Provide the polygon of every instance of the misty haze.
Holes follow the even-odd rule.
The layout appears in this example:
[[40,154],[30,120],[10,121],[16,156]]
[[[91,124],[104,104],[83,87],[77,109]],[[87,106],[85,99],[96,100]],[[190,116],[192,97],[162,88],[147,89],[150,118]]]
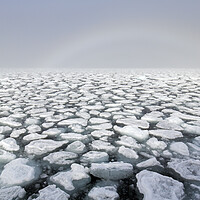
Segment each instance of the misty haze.
[[200,2],[196,0],[191,2],[184,0],[170,0],[166,2],[156,0],[148,1],[90,0],[81,1],[51,0],[20,1],[2,0],[0,4],[0,155],[0,200],[163,200],[200,200],[200,54]]

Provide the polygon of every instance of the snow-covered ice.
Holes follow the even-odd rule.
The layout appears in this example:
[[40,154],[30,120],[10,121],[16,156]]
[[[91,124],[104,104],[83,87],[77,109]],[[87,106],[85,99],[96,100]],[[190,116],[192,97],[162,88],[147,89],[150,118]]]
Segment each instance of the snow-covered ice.
[[163,72],[154,71],[144,72],[131,71],[127,72],[54,72],[30,73],[22,72],[5,74],[0,76],[0,200],[36,200],[55,199],[60,200],[69,199],[74,200],[81,199],[142,199],[144,194],[144,199],[182,199],[180,198],[199,200],[200,139],[200,90],[200,72]]
[[127,178],[133,175],[133,167],[131,164],[122,162],[111,162],[107,163],[92,163],[91,166],[90,172],[92,175],[100,178],[114,180],[118,180],[122,179]]
[[136,175],[137,181],[137,185],[139,190],[143,195],[144,193],[144,200],[152,200],[152,199],[156,200],[167,199],[174,200],[178,200],[183,199],[184,193],[184,187],[182,183],[175,180],[170,177],[164,176],[155,172],[150,171],[146,170],[144,170],[142,171]]

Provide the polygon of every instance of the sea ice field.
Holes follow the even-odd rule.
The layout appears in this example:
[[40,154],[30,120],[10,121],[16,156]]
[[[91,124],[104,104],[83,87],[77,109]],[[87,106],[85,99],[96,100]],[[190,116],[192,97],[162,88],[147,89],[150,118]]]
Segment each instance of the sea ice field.
[[200,72],[152,72],[143,72],[122,73],[118,72],[81,72],[9,73],[0,75],[0,200],[128,200],[200,200]]

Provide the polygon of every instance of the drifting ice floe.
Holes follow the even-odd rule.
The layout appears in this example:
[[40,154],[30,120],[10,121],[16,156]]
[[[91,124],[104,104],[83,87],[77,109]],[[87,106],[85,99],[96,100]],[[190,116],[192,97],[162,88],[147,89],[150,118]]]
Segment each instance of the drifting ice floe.
[[24,189],[20,186],[10,186],[12,187],[1,188],[0,191],[0,199],[3,200],[18,200],[23,199],[26,193]]
[[88,194],[88,197],[92,200],[108,200],[106,199],[112,200],[116,200],[120,197],[119,196],[117,192],[116,187],[112,186],[106,186],[104,187],[96,187],[92,188]]
[[91,178],[90,177],[88,174],[88,170],[82,166],[78,164],[72,164],[71,166],[71,170],[64,172],[59,172],[51,177],[50,180],[51,181],[56,184],[63,187],[66,191],[72,191],[76,189],[79,189],[85,186],[89,183]]
[[84,154],[83,155],[81,159],[82,162],[94,163],[99,162],[107,162],[109,158],[108,154],[105,152],[94,151],[90,151]]
[[171,168],[181,175],[184,179],[200,181],[200,161],[198,160],[191,159],[187,160],[173,159],[172,161],[168,163],[168,167]]
[[78,156],[76,153],[63,151],[59,151],[59,152],[50,153],[49,155],[43,158],[44,161],[48,161],[50,164],[65,165],[73,163],[74,161],[73,159],[77,158]]
[[141,193],[144,194],[144,200],[159,200],[163,199],[178,200],[183,199],[184,192],[184,188],[182,183],[175,180],[169,177],[165,176],[162,175],[155,172],[144,170],[142,171],[136,175],[137,181],[137,185]]
[[173,142],[170,146],[170,150],[185,156],[189,156],[189,151],[187,145],[182,142]]
[[38,170],[35,166],[31,165],[29,160],[24,158],[18,158],[14,160],[13,160],[4,166],[4,168],[0,176],[0,185],[6,186],[19,185],[24,186],[38,178]]
[[122,179],[127,178],[133,175],[133,167],[131,164],[122,162],[111,162],[107,163],[92,163],[91,166],[90,172],[92,175],[100,178],[114,180],[118,180]]
[[124,135],[132,137],[139,141],[143,141],[147,139],[149,135],[148,132],[149,131],[144,131],[136,127],[132,126],[124,126],[123,128],[116,126],[114,126],[114,130],[122,135]]
[[183,137],[182,133],[178,131],[170,130],[150,130],[149,133],[150,134],[155,136],[164,138],[165,139],[173,139],[181,137]]
[[69,196],[70,197],[67,193],[63,191],[59,188],[56,187],[56,185],[50,185],[44,188],[39,191],[39,197],[38,197],[35,199],[32,200],[68,200]]
[[56,141],[49,139],[43,139],[39,140],[36,140],[31,142],[27,145],[25,147],[25,151],[29,154],[38,155],[42,155],[50,152],[62,146],[63,145],[68,143],[68,141]]

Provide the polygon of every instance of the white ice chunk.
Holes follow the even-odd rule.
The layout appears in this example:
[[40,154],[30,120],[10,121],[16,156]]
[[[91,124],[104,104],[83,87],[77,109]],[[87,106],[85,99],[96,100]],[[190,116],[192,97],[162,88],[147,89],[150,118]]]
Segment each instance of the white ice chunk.
[[135,151],[129,148],[127,148],[123,146],[121,146],[118,150],[119,155],[121,155],[129,159],[138,159],[139,157]]
[[139,163],[136,165],[138,168],[145,168],[154,166],[158,166],[156,165],[160,166],[160,162],[158,161],[157,160],[154,156],[153,158],[149,158],[149,159]]
[[110,162],[108,163],[93,163],[91,164],[90,173],[95,176],[99,178],[114,180],[118,180],[130,177],[133,173],[133,167],[131,164],[122,162]]
[[75,163],[71,165],[71,170],[69,171],[63,172],[59,172],[51,177],[50,176],[50,181],[61,186],[67,191],[72,191],[76,189],[76,188],[80,188],[83,187],[89,183],[91,179],[89,175],[88,174],[88,170],[81,165]]
[[22,128],[24,129],[13,130],[11,134],[10,133],[10,137],[17,138],[21,135],[25,133],[26,131],[26,129]]
[[68,126],[74,124],[79,124],[83,126],[87,126],[87,120],[82,118],[70,118],[72,119],[67,119],[59,122],[58,125],[61,126]]
[[84,144],[80,141],[74,141],[74,142],[68,145],[66,149],[66,150],[76,153],[80,154],[78,153],[82,153],[86,151],[86,147],[85,144]]
[[1,149],[0,150],[0,163],[5,163],[10,162],[10,161],[15,159],[16,157],[16,155]]
[[121,124],[134,126],[144,129],[148,129],[149,127],[149,123],[147,121],[143,120],[137,120],[135,116],[133,119],[133,117],[131,118],[127,118],[119,119],[115,122]]
[[20,127],[23,125],[19,122],[17,122],[12,119],[12,118],[7,117],[4,117],[0,118],[0,125],[3,125],[8,126],[12,128],[15,128]]
[[24,186],[31,182],[37,178],[37,172],[35,167],[30,165],[29,164],[29,160],[24,158],[18,158],[14,160],[13,160],[4,166],[4,168],[0,176],[0,184],[5,186],[20,185]]
[[19,149],[19,145],[17,144],[15,139],[13,138],[9,138],[11,137],[4,139],[0,141],[0,147],[1,147],[6,150],[9,151],[18,151]]
[[51,128],[47,130],[42,132],[42,134],[50,136],[56,136],[60,134],[61,133],[63,132],[59,129],[57,128]]
[[78,141],[86,142],[88,140],[88,136],[86,135],[84,135],[76,133],[61,133],[60,136],[61,138],[69,141],[75,141],[80,140]]
[[111,136],[115,134],[114,132],[107,130],[98,130],[91,132],[91,135],[96,138],[100,138],[106,136]]
[[39,197],[38,197],[35,199],[32,200],[68,200],[68,199],[70,196],[65,192],[59,188],[56,187],[56,185],[50,185],[44,188],[39,191]]
[[107,186],[103,187],[93,187],[88,194],[88,197],[92,199],[93,200],[116,200],[120,197],[119,196],[117,192],[117,190],[115,186]]
[[26,193],[26,191],[20,186],[10,186],[12,187],[1,188],[0,191],[0,199],[3,200],[16,200],[23,199]]
[[108,130],[112,128],[112,124],[110,123],[101,123],[103,124],[92,125],[88,126],[87,129],[100,130]]
[[118,126],[114,126],[114,130],[117,132],[118,132],[122,135],[126,135],[134,138],[139,141],[143,141],[147,139],[149,136],[148,130],[147,132],[145,129],[145,131],[133,126],[126,126],[122,127],[122,128]]
[[163,129],[173,130],[182,131],[183,129],[181,126],[175,123],[170,122],[166,120],[165,120],[158,122],[156,125],[156,127]]
[[200,161],[198,160],[190,159],[188,160],[174,159],[172,161],[168,163],[168,167],[173,169],[174,170],[178,173],[180,174],[180,176],[188,180],[193,180],[200,181]]
[[101,162],[107,162],[109,159],[109,157],[107,153],[105,152],[94,151],[90,151],[82,155],[81,161],[84,162],[92,163]]
[[172,200],[178,200],[183,199],[184,191],[184,187],[182,183],[177,181],[170,177],[164,176],[155,172],[150,171],[146,170],[144,170],[142,171],[136,175],[137,181],[137,185],[141,193],[144,194],[144,200],[165,200],[169,199]]
[[189,153],[188,146],[182,142],[173,142],[170,146],[170,150],[185,156],[189,156]]
[[7,126],[0,126],[0,134],[6,134],[11,133],[12,129],[11,127]]
[[92,118],[88,121],[92,124],[101,124],[109,122],[109,120],[101,118]]
[[103,141],[99,140],[94,140],[91,145],[92,149],[95,150],[102,150],[108,152],[114,152],[116,150],[115,146],[112,145],[108,142]]
[[164,138],[165,139],[173,139],[183,137],[182,133],[178,131],[172,130],[150,130],[149,133],[150,134],[155,136]]
[[60,152],[55,152],[51,153],[47,156],[43,158],[43,160],[47,161],[51,164],[64,165],[70,164],[75,161],[71,159],[74,159],[78,157],[78,155],[76,153],[63,151],[58,151]]
[[153,137],[151,138],[145,143],[151,147],[151,149],[158,149],[163,150],[167,147],[166,143],[162,141],[158,141],[157,138]]
[[120,140],[115,142],[120,145],[121,145],[135,149],[140,149],[143,147],[141,145],[137,143],[137,142],[134,138],[124,135],[120,137],[119,136]]
[[34,140],[43,139],[47,137],[47,135],[44,135],[36,133],[31,133],[23,137],[23,140],[26,141],[30,141]]
[[25,147],[25,151],[29,154],[38,155],[42,155],[52,151],[62,146],[63,145],[68,143],[68,141],[56,141],[49,139],[43,139],[39,140],[32,141],[27,145]]
[[34,133],[39,132],[41,131],[41,127],[38,125],[29,125],[27,128],[27,129],[30,133]]
[[184,127],[184,131],[190,134],[200,135],[200,126],[190,125],[189,125],[185,123],[183,124],[182,125],[183,129]]

